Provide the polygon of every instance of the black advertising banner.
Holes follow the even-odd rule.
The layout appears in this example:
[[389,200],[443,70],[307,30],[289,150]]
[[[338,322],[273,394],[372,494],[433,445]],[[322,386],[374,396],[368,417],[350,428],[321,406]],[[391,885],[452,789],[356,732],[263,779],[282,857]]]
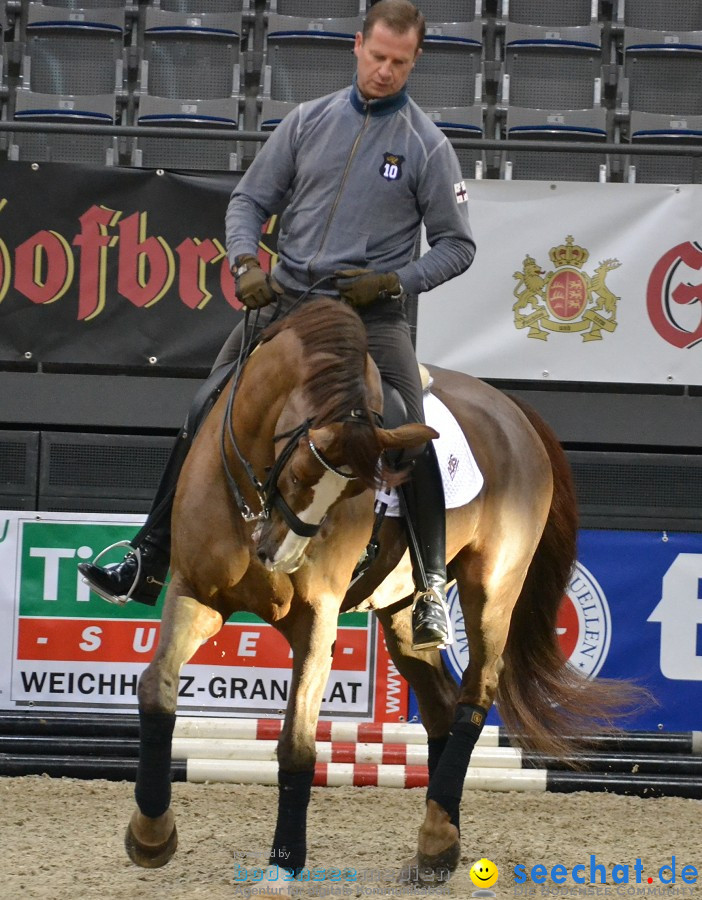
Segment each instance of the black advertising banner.
[[[174,371],[208,369],[241,314],[225,252],[224,219],[229,196],[240,175],[197,176],[153,171],[50,164],[37,165],[3,161],[0,165],[0,364],[19,363],[60,367],[143,368]],[[274,259],[261,251],[262,261],[267,269]]]

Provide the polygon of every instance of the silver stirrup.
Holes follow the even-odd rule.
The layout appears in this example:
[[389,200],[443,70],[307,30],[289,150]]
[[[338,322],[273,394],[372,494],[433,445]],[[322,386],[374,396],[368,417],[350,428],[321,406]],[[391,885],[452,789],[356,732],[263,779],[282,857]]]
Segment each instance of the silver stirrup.
[[97,565],[98,561],[106,554],[112,550],[119,547],[129,547],[136,557],[137,563],[137,572],[132,585],[126,595],[117,596],[108,594],[94,585],[84,576],[82,579],[83,583],[87,584],[93,592],[108,602],[121,607],[126,605],[129,601],[141,575],[141,550],[137,547],[132,547],[129,541],[123,540],[114,543],[101,551],[96,555],[92,561],[92,565]]
[[441,643],[436,645],[431,649],[444,649],[454,643],[454,635],[449,610],[446,601],[439,590],[435,587],[431,587],[426,590],[417,590],[414,596],[411,610],[412,614],[419,600],[429,597],[440,603],[444,610],[447,624],[448,638]]

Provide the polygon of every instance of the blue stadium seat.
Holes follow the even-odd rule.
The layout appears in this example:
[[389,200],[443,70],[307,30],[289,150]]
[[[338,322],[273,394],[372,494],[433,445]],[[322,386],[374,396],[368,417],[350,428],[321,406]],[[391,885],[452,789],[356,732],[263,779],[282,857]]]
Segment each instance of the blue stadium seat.
[[230,130],[239,128],[240,111],[238,101],[233,98],[199,101],[183,101],[152,97],[146,94],[140,100],[136,124],[142,126],[163,126],[175,129],[173,137],[137,137],[133,144],[131,160],[133,166],[198,171],[223,171],[239,169],[240,148],[235,139],[213,140],[205,138],[177,138],[177,128],[220,128]]
[[[429,109],[424,110],[431,120],[445,133],[450,140],[456,138],[466,138],[481,139],[485,135],[482,106],[477,105],[470,107],[449,107]],[[456,148],[456,152],[463,175],[467,178],[483,178],[486,172],[486,159],[484,150],[464,148]]]
[[426,18],[427,23],[444,22],[470,22],[481,19],[483,5],[481,0],[424,0],[417,4]]
[[356,60],[353,51],[355,35],[362,27],[361,17],[317,19],[270,14],[265,44],[263,98],[293,104],[323,96],[350,84],[354,73]]
[[505,27],[505,56],[501,74],[498,103],[501,109],[514,106],[542,109],[587,109],[600,106],[602,95],[602,53],[601,30],[598,25],[554,28],[509,23]]
[[93,9],[71,10],[30,2],[27,8],[26,31],[26,44],[20,77],[20,88],[46,94],[77,95],[103,94],[113,92],[119,95],[124,91],[124,55],[125,9]]
[[677,116],[632,111],[629,126],[629,139],[632,144],[641,143],[658,143],[679,146],[683,152],[679,155],[665,155],[633,154],[627,159],[628,173],[627,180],[631,182],[680,184],[681,183],[700,183],[702,179],[702,158],[683,155],[687,146],[702,146],[702,116],[681,117]]
[[152,0],[153,8],[171,12],[186,14],[198,14],[207,13],[221,15],[227,15],[236,13],[247,12],[251,10],[251,0]]
[[122,10],[130,7],[130,0],[47,0],[46,5],[53,7],[74,10],[88,10],[113,9]]
[[[118,163],[118,139],[112,135],[42,132],[14,132],[9,136],[8,159],[32,162],[67,162],[97,165],[113,165]],[[52,123],[59,122],[95,125],[118,124],[118,116],[115,94],[76,96],[66,96],[19,90],[16,95],[14,120]]]
[[263,98],[261,102],[261,109],[258,124],[258,129],[266,131],[273,130],[287,114],[300,104],[293,102],[280,101]]
[[[587,110],[577,110],[555,111],[510,107],[507,113],[505,131],[506,139],[564,141],[588,141],[594,144],[606,142],[608,135],[606,110],[600,107]],[[609,177],[609,163],[605,153],[595,151],[582,153],[570,151],[508,151],[502,153],[501,176],[507,180],[606,181]]]
[[689,31],[702,30],[702,3],[698,0],[675,0],[675,2],[661,2],[661,0],[618,0],[614,17],[615,23],[621,27],[629,27],[665,31]]
[[192,14],[177,13],[148,8],[145,15],[143,45],[143,56],[138,93],[179,100],[186,99],[201,100],[235,98],[241,97],[241,86],[239,58],[241,27],[241,14],[219,15],[210,13]]
[[338,18],[364,16],[366,9],[366,0],[270,0],[268,8],[270,12],[278,15],[311,18]]
[[500,0],[498,8],[498,17],[505,22],[509,21],[515,23],[536,25],[553,28],[558,27],[569,27],[596,24],[598,20],[598,0],[569,0],[565,2],[561,0]]
[[633,111],[680,115],[702,115],[702,31],[674,32],[625,28],[623,42],[623,69],[619,79],[618,108],[623,116]]
[[482,101],[482,64],[483,58],[482,25],[478,20],[461,23],[445,22],[428,24],[422,53],[408,81],[409,93],[422,108],[434,107],[471,106]]

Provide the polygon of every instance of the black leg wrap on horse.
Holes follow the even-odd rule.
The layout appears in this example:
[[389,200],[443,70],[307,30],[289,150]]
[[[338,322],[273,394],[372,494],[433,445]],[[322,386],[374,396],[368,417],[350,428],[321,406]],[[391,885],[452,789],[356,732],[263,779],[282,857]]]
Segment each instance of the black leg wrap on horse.
[[304,867],[306,859],[306,833],[307,813],[311,792],[314,770],[290,773],[279,770],[278,777],[279,795],[277,824],[269,859],[270,865],[276,865],[290,871],[296,876]]
[[[428,770],[430,783],[438,766],[441,757],[449,739],[449,735],[438,738],[428,738],[427,742],[428,752]],[[460,831],[460,822],[459,811],[457,810],[455,816],[451,815],[451,823]]]
[[449,736],[436,768],[430,779],[426,800],[433,800],[449,813],[452,823],[458,825],[459,809],[467,770],[472,752],[483,728],[487,711],[480,707],[467,704],[458,704]]
[[427,738],[428,756],[428,770],[429,780],[431,780],[438,765],[439,761],[448,741],[448,735],[438,738]]
[[135,798],[141,813],[151,818],[157,818],[167,811],[170,805],[171,793],[171,760],[172,738],[176,718],[175,714],[147,712],[140,712],[140,753],[135,786]]

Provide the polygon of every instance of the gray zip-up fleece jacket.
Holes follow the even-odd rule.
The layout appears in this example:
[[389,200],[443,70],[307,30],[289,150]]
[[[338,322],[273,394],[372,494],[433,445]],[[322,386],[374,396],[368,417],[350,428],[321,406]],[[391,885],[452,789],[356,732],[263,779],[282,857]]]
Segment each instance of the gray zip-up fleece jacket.
[[[390,97],[365,102],[353,83],[349,88],[300,105],[283,119],[232,193],[226,216],[226,238],[230,265],[241,254],[256,254],[262,224],[291,190],[290,200],[281,218],[278,246],[279,263],[274,270],[275,279],[288,289],[303,290],[338,269],[363,268],[397,272],[405,291],[414,294],[429,290],[469,268],[476,250],[468,220],[468,203],[458,161],[447,138],[404,91]],[[418,261],[413,259],[422,218],[430,248]],[[333,294],[333,284],[327,283],[319,289]]]

